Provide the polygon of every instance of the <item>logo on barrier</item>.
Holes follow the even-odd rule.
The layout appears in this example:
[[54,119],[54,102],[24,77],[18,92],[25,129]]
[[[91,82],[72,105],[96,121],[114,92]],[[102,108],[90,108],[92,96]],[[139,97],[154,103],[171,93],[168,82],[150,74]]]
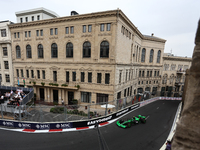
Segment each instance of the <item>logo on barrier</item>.
[[129,109],[125,109],[127,110],[124,110],[116,114],[116,116],[118,116],[125,113],[129,111]]
[[61,129],[66,128],[71,128],[70,124],[68,123],[64,123],[62,124],[56,124],[56,128],[63,128]]
[[31,128],[31,124],[20,123],[19,122],[18,127],[23,128]]
[[94,125],[96,123],[104,122],[109,120],[113,117],[111,116],[109,116],[109,117],[96,120],[87,122],[87,125]]
[[131,110],[138,107],[138,105],[134,105],[136,106],[132,106],[131,109]]
[[14,128],[14,123],[13,122],[9,122],[5,121],[3,123],[4,126],[13,126]]
[[50,129],[50,125],[48,124],[37,124],[36,127],[38,129]]

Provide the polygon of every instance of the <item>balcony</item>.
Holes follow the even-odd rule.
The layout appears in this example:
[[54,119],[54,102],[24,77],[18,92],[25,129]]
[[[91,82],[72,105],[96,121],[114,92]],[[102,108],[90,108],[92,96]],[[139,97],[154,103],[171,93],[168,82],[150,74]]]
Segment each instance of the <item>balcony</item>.
[[178,71],[177,69],[177,74],[185,74],[185,70],[179,69]]

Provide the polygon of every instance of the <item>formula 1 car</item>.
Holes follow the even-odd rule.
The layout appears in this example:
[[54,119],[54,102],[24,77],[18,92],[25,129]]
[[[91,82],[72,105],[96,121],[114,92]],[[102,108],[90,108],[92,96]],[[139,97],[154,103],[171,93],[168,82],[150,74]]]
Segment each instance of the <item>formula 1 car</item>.
[[120,119],[118,122],[117,120],[117,124],[116,122],[117,126],[124,128],[130,128],[132,125],[142,123],[146,123],[146,117],[141,115],[136,116],[138,117],[134,116],[132,117],[134,118],[126,119]]

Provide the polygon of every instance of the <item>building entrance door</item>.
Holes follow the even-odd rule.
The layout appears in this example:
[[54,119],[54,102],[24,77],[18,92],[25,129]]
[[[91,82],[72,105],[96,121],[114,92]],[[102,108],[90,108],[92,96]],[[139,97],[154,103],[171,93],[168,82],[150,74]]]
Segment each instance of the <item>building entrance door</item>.
[[40,100],[44,101],[44,88],[40,88]]
[[68,104],[70,105],[74,104],[72,102],[74,98],[74,92],[68,91]]
[[58,103],[58,90],[53,90],[53,102]]

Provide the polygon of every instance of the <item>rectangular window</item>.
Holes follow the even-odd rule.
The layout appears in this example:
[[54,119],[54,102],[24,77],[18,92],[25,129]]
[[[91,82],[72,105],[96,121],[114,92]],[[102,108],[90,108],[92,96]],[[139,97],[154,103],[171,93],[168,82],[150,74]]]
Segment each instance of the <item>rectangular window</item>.
[[20,18],[20,23],[22,23],[23,22],[23,18]]
[[28,22],[28,17],[25,18],[26,22]]
[[50,35],[53,35],[53,29],[50,29]]
[[142,71],[142,77],[144,77],[144,71]]
[[141,71],[139,71],[139,77],[141,77]]
[[28,31],[29,37],[31,37],[31,31]]
[[20,38],[20,34],[21,33],[17,32],[18,38]]
[[117,95],[117,99],[120,99],[121,97],[121,92],[118,92]]
[[58,33],[58,29],[56,27],[55,29],[55,35],[59,34]]
[[3,56],[7,56],[8,55],[7,51],[7,47],[3,47]]
[[97,83],[101,83],[101,73],[97,73]]
[[157,76],[159,76],[159,70],[157,73]]
[[34,70],[31,70],[31,77],[34,78]]
[[6,29],[2,29],[1,32],[1,37],[6,37]]
[[86,31],[86,25],[83,25],[83,33],[87,32]]
[[39,30],[36,30],[36,36],[39,36]]
[[4,63],[5,69],[9,69],[9,66],[8,61],[4,61]]
[[37,70],[37,76],[39,80],[40,78],[40,70]]
[[81,82],[84,82],[85,74],[84,72],[81,72]]
[[152,71],[150,71],[150,77],[152,77]]
[[70,33],[73,34],[74,32],[74,27],[72,25],[70,28]]
[[53,81],[57,81],[57,71],[53,71]]
[[69,82],[69,71],[66,71],[66,82]]
[[96,103],[103,103],[108,102],[108,94],[105,94],[97,93],[97,98]]
[[105,75],[105,84],[109,84],[110,79],[110,75],[111,74],[107,73]]
[[107,31],[110,31],[111,27],[111,23],[107,23]]
[[23,70],[22,68],[21,71],[21,77],[24,77]]
[[16,33],[14,33],[14,38],[16,38]]
[[92,32],[92,25],[88,25],[88,32]]
[[40,36],[43,36],[43,30],[40,30]]
[[130,80],[130,75],[131,71],[129,69],[129,82]]
[[67,27],[65,28],[66,34],[69,34],[69,27]]
[[88,82],[90,82],[91,84],[92,80],[92,72],[88,72]]
[[32,21],[34,21],[34,16],[32,16]]
[[10,79],[9,74],[7,74],[5,75],[6,79],[6,82],[10,82]]
[[73,72],[73,81],[76,81],[76,72]]
[[16,69],[16,72],[18,78],[19,76],[19,69]]
[[126,71],[126,75],[125,80],[127,82],[128,71]]
[[28,79],[29,77],[29,70],[26,70],[26,75]]
[[154,71],[154,77],[156,77],[156,71]]
[[147,71],[147,77],[149,77],[149,71]]
[[119,83],[121,83],[122,71],[120,71],[119,76]]
[[91,101],[91,93],[89,92],[81,92],[81,102],[90,103]]
[[37,18],[37,20],[40,20],[40,15],[38,15]]
[[101,24],[100,27],[100,31],[104,31],[104,24]]
[[45,78],[45,70],[42,70],[42,76],[44,80]]
[[25,31],[25,37],[27,37],[27,31]]
[[124,91],[124,97],[126,97],[126,88]]

